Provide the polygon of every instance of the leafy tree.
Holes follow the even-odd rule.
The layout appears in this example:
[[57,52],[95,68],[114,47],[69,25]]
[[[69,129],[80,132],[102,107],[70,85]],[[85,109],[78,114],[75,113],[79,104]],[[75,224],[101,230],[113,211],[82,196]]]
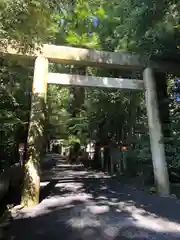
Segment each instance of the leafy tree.
[[[48,42],[53,39],[54,35],[58,30],[58,25],[59,17],[56,11],[50,5],[51,1],[31,0],[32,1],[20,0],[11,1],[9,0],[1,0],[0,5],[0,31],[1,39],[6,39],[10,41],[18,43],[18,48],[24,51],[31,50],[37,44],[44,42]],[[1,45],[5,43],[1,41]]]
[[[114,0],[110,2],[106,0],[96,1],[77,0],[72,2],[66,1],[17,0],[13,1],[7,0],[0,0],[0,29],[1,39],[15,40],[19,45],[20,50],[28,51],[34,48],[35,44],[49,42],[61,45],[65,45],[110,51],[127,51],[145,54],[150,58],[161,58],[179,61],[179,23],[179,5],[178,1],[138,1],[124,0],[120,1]],[[69,140],[78,139],[82,142],[93,137],[95,132],[100,141],[105,137],[102,133],[110,133],[116,135],[118,141],[123,141],[129,145],[129,152],[128,161],[132,166],[135,158],[139,162],[151,163],[149,144],[147,120],[143,93],[115,90],[111,91],[107,90],[76,88],[65,89],[58,86],[50,86],[48,92],[48,105],[49,117],[47,129],[50,138],[65,138]],[[32,70],[26,62],[18,62],[8,58],[5,62],[2,62],[0,86],[0,104],[1,137],[0,142],[1,146],[9,146],[8,149],[12,149],[12,143],[17,142],[16,133],[25,126],[28,121],[32,74]],[[170,108],[173,116],[171,126],[174,132],[173,139],[167,147],[169,152],[168,158],[169,163],[178,166],[179,151],[177,147],[178,143],[179,105],[173,94],[174,83],[173,76],[169,76],[168,88],[172,99]],[[89,67],[53,65],[51,71],[114,77],[124,76],[132,78],[141,78],[141,73],[111,69],[105,70]],[[70,93],[72,93],[74,100],[70,110]],[[10,151],[5,151],[4,159]],[[0,42],[4,47],[4,41]]]

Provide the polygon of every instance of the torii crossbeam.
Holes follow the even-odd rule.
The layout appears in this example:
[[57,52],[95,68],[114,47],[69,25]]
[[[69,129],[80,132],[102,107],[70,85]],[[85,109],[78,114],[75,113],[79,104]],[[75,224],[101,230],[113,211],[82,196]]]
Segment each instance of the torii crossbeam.
[[[30,121],[29,125],[28,140],[28,158],[25,167],[25,182],[22,197],[22,205],[30,206],[39,203],[40,174],[39,173],[40,169],[39,165],[41,152],[43,141],[43,132],[45,117],[45,108],[47,85],[49,83],[65,85],[114,88],[122,88],[134,90],[145,90],[146,94],[146,104],[148,116],[150,139],[153,164],[155,177],[159,193],[164,196],[169,194],[169,186],[167,170],[165,162],[164,144],[162,140],[163,138],[159,116],[159,112],[157,104],[157,98],[156,89],[154,81],[153,70],[162,72],[179,73],[180,71],[178,65],[162,61],[150,61],[147,57],[143,57],[139,55],[120,52],[108,52],[71,47],[50,45],[44,44],[40,50],[24,54],[20,52],[9,44],[6,49],[0,49],[1,55],[6,54],[12,54],[18,56],[24,56],[35,60],[34,77],[33,84]],[[103,78],[92,76],[83,76],[63,74],[48,73],[48,62],[71,64],[109,68],[128,69],[133,70],[135,69],[142,70],[143,74],[143,80],[116,78]]]

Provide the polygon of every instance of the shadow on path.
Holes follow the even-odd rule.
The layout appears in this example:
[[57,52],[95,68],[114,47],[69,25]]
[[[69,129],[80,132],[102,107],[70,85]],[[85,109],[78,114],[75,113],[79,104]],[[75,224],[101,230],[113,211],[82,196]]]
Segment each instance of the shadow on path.
[[58,182],[58,180],[51,180],[45,187],[41,189],[40,196],[40,202],[51,194],[55,186]]
[[[94,172],[88,172],[82,169],[76,170],[71,166],[67,166],[68,169],[60,173],[61,178],[42,182],[43,187],[41,195],[41,200],[40,204],[33,208],[16,211],[12,213],[14,220],[7,234],[6,239],[20,240],[24,239],[29,240],[63,239],[70,240],[88,240],[93,239],[98,240],[141,239],[145,240],[152,239],[180,239],[180,201],[174,199],[162,198],[155,196],[148,195],[145,193],[125,186],[114,179],[109,178],[106,174]],[[60,160],[57,165],[61,165]]]

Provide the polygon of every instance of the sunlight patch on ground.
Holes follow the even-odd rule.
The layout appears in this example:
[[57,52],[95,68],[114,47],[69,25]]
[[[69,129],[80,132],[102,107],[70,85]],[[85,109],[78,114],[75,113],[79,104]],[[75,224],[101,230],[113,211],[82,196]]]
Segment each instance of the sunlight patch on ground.
[[[102,233],[110,237],[106,239],[114,239],[118,232],[123,231],[123,234],[131,239],[131,237],[139,237],[139,239],[147,238],[147,237],[156,233],[165,235],[169,233],[174,233],[175,235],[180,234],[180,224],[173,222],[169,220],[158,217],[153,214],[149,213],[142,209],[137,208],[129,203],[123,202],[119,202],[116,209],[120,212],[115,216],[112,211],[108,205],[103,205],[97,206],[95,201],[92,200],[91,203],[88,201],[86,202],[86,206],[76,206],[76,208],[71,209],[71,214],[72,218],[68,222],[73,228],[77,228],[83,235],[83,231],[87,228],[93,228],[99,226],[101,233]],[[128,216],[124,215],[125,212],[128,212],[130,214]],[[152,236],[148,239],[157,239]],[[108,204],[111,202],[109,199]],[[125,230],[130,228],[131,230]]]
[[46,181],[44,182],[40,182],[40,187],[44,187],[48,185],[50,182],[51,181]]
[[[49,214],[54,214],[58,216],[56,220],[59,224],[63,221],[71,228],[79,232],[82,239],[101,239],[114,240],[118,235],[127,237],[129,239],[137,238],[138,239],[149,239],[158,239],[153,235],[157,233],[165,235],[169,233],[180,234],[180,224],[168,220],[147,212],[143,209],[135,207],[133,201],[117,201],[117,198],[114,198],[99,196],[95,199],[91,194],[87,194],[83,192],[74,194],[73,192],[84,185],[80,184],[75,187],[75,183],[66,185],[72,192],[58,196],[52,196],[44,200],[37,206],[32,209],[24,209],[20,211],[23,213],[23,218],[34,218]],[[63,217],[61,210],[66,210]],[[65,185],[60,183],[59,187]],[[20,217],[22,220],[22,215]]]
[[152,230],[158,232],[177,232],[177,230],[180,234],[180,223],[176,223],[169,220],[148,212],[143,209],[137,208],[133,205],[130,205],[130,203],[127,204],[126,202],[122,202],[118,204],[119,206],[119,210],[124,211],[131,213],[132,217],[135,221],[135,225],[139,227],[143,227],[145,229]]
[[60,188],[61,190],[65,190],[73,192],[77,192],[81,190],[82,192],[84,185],[81,183],[76,183],[78,182],[74,183],[73,182],[71,183],[58,183],[54,186],[57,188]]
[[79,193],[78,193],[73,195],[71,194],[65,194],[62,196],[57,195],[57,196],[50,197],[46,199],[44,199],[41,203],[34,207],[30,208],[25,208],[20,211],[21,215],[15,217],[18,218],[23,216],[23,218],[34,217],[38,217],[38,216],[46,214],[52,212],[53,207],[54,208],[58,208],[59,207],[61,209],[65,208],[67,204],[68,205],[72,204],[75,202],[85,202],[93,198],[91,194]]
[[140,214],[134,212],[134,214],[132,211],[132,215],[133,217],[136,221],[136,226],[151,230],[158,232],[165,232],[170,233],[170,232],[174,233],[179,232],[180,234],[180,224],[178,223],[173,222],[167,219],[164,219],[160,217],[156,218],[155,218],[152,216],[144,216]]
[[[99,240],[111,240],[124,239],[120,237],[123,236],[127,239],[161,239],[155,236],[158,234],[166,237],[162,239],[172,239],[167,234],[178,235],[180,240],[180,224],[153,214],[143,209],[143,205],[140,207],[136,207],[136,203],[132,199],[128,189],[126,192],[120,185],[111,189],[110,185],[106,184],[106,180],[96,180],[94,185],[93,181],[80,181],[79,179],[91,178],[94,179],[106,179],[111,177],[109,175],[101,172],[97,173],[92,171],[75,171],[71,169],[62,170],[62,168],[67,166],[60,164],[61,170],[55,171],[54,175],[49,174],[50,180],[55,179],[59,180],[55,185],[50,193],[50,196],[45,199],[39,204],[33,208],[23,209],[19,211],[19,215],[14,215],[16,219],[26,219],[24,218],[37,219],[40,223],[40,228],[43,227],[43,223],[45,223],[53,226],[58,223],[57,227],[61,228],[62,224],[67,225],[68,234],[71,230],[80,234],[80,239],[90,240],[94,239]],[[41,181],[41,187],[46,188],[52,181]],[[127,197],[128,201],[122,201],[122,195]],[[72,239],[77,239],[74,235]],[[74,181],[78,178],[78,182]],[[52,226],[52,231],[54,231]]]
[[52,169],[49,171],[44,171],[41,176],[41,181],[46,181],[54,179],[74,179],[74,178],[79,179],[83,179],[81,178],[87,179],[91,178],[96,179],[109,179],[112,177],[106,173],[102,172],[98,172],[82,170],[76,171],[71,168],[72,169],[64,169],[59,167],[59,168]]
[[95,214],[99,214],[106,213],[110,211],[110,207],[106,205],[103,205],[99,206],[87,206],[87,208],[91,213]]

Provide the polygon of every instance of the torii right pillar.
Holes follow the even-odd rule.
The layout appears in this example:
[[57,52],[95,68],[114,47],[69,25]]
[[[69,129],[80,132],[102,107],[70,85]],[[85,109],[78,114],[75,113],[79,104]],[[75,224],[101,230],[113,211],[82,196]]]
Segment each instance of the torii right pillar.
[[165,157],[164,140],[163,132],[162,131],[161,120],[159,110],[158,101],[158,97],[156,89],[155,76],[152,69],[150,68],[146,68],[143,73],[143,77],[145,85],[146,93],[146,103],[148,118],[150,141],[152,157],[154,172],[154,177],[156,182],[158,193],[162,196],[168,196],[170,193],[170,191],[168,173]]

